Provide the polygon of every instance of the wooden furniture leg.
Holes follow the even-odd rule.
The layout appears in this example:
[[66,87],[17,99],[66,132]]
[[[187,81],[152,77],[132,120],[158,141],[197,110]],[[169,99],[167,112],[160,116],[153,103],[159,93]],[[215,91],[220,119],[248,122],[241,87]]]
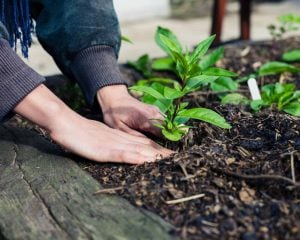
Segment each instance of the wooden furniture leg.
[[241,34],[240,39],[243,40],[249,40],[250,38],[250,28],[251,6],[251,0],[240,0],[240,32]]
[[221,37],[222,31],[223,21],[225,14],[226,4],[227,0],[215,0],[214,2],[213,11],[212,16],[213,14],[212,22],[211,35],[216,34],[216,38],[214,44],[217,44],[221,42]]

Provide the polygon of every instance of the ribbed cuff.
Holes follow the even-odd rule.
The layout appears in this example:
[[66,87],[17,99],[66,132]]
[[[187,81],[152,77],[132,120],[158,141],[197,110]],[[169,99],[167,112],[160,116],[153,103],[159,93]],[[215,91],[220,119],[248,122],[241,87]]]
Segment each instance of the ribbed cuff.
[[123,84],[127,84],[122,76],[120,71],[118,67],[117,60],[113,48],[108,46],[100,45],[96,45],[83,50],[77,54],[74,60],[71,65],[71,70],[75,78],[81,87],[87,100],[88,104],[93,105],[96,94],[98,90],[106,86],[113,85]]
[[20,101],[34,89],[44,81],[44,78],[37,73],[24,63],[12,49],[7,41],[3,39],[0,39],[0,120],[1,122],[7,119],[12,113],[11,112]]

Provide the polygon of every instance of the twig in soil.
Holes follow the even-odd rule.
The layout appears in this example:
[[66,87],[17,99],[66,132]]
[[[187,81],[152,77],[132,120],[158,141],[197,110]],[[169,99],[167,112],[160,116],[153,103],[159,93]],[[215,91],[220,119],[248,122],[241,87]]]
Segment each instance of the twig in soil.
[[124,188],[122,185],[121,187],[109,188],[107,188],[101,189],[93,193],[93,195],[96,195],[108,193],[113,193],[119,190],[125,189]]
[[217,168],[212,168],[211,170],[215,172],[223,174],[234,177],[251,180],[269,180],[278,181],[282,181],[295,187],[300,187],[300,182],[295,182],[291,179],[283,176],[277,175],[269,175],[265,174],[261,175],[252,175],[236,173],[228,170],[224,170]]
[[188,173],[185,166],[181,163],[179,165],[181,169],[185,176],[185,177],[181,179],[183,180],[187,180],[191,178],[195,177],[195,175],[188,174]]
[[198,194],[196,195],[195,195],[188,197],[178,199],[167,201],[166,200],[166,204],[176,204],[189,201],[205,197],[205,194]]
[[280,154],[280,157],[289,156],[292,154],[297,153],[300,151],[298,150],[289,151],[289,150],[293,148],[289,148],[288,150],[288,152]]
[[292,180],[295,184],[296,182],[295,167],[294,162],[294,155],[292,152],[290,156],[291,156],[291,170]]

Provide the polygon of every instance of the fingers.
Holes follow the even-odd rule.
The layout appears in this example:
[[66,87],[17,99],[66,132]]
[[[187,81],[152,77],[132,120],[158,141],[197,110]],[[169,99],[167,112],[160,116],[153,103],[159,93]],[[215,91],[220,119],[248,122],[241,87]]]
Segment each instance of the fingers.
[[132,129],[126,125],[127,124],[121,122],[118,127],[119,130],[120,128],[120,130],[133,136],[139,137],[146,138],[146,136],[139,132],[133,129]]
[[101,152],[98,158],[99,159],[95,159],[96,161],[103,162],[114,162],[118,163],[137,164],[142,164],[148,162],[154,162],[155,160],[155,158],[154,157],[150,155],[146,155],[133,150],[132,151],[119,149],[117,150],[111,151]]
[[169,155],[175,152],[165,148],[148,138],[144,135],[130,128],[123,123],[124,126],[119,130],[122,130],[124,132],[118,132],[117,134],[132,143],[132,141],[146,145],[148,145],[156,149],[157,150],[162,151],[162,154],[165,155]]
[[139,128],[140,130],[148,132],[158,137],[162,137],[161,129],[155,126],[154,127],[154,123],[158,123],[164,120],[160,111],[157,107],[152,106],[148,106],[147,110],[144,114],[144,121],[140,126]]
[[99,162],[114,162],[132,164],[142,164],[148,162],[154,162],[170,155],[158,150],[157,150],[148,146],[140,144],[126,144],[122,145],[122,143],[120,147],[120,145],[116,148],[112,149],[108,149],[100,151],[97,152],[97,156],[96,156],[92,159]]
[[135,136],[131,135],[121,131],[115,130],[116,134],[124,140],[128,144],[138,144],[143,147],[151,147],[153,150],[160,151],[155,153],[157,154],[161,154],[164,156],[168,156],[174,152],[170,150],[165,148],[148,138],[143,135],[141,136],[143,137]]
[[[93,125],[98,128],[100,126],[106,130],[109,134],[109,135],[112,139],[110,140],[120,143],[122,143],[117,145],[122,147],[122,144],[137,144],[142,144],[146,146],[150,146],[156,150],[161,151],[160,153],[155,153],[158,154],[162,154],[167,156],[175,152],[165,148],[148,138],[144,135],[130,128],[124,123],[119,123],[120,128],[124,128],[120,130],[116,129],[113,129],[104,125],[99,122],[95,121],[91,121]],[[133,135],[134,131],[136,134],[136,136]]]
[[171,154],[168,152],[166,152],[162,150],[158,150],[153,148],[152,147],[140,144],[132,145],[134,144],[128,144],[125,148],[124,150],[118,151],[115,153],[115,157],[119,159],[118,161],[121,161],[125,163],[134,164],[142,164],[146,162],[154,162],[162,159],[163,158],[167,157]]

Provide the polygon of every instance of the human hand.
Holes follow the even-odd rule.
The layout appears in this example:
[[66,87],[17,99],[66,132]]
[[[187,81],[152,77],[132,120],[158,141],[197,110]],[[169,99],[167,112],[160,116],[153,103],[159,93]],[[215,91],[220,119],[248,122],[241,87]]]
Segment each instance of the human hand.
[[133,164],[141,164],[147,162],[153,162],[169,155],[173,152],[164,148],[147,138],[136,137],[116,129],[113,129],[100,122],[90,120],[77,116],[72,113],[64,122],[63,126],[53,130],[50,134],[51,138],[57,143],[73,153],[98,162],[115,162]]
[[40,85],[23,99],[15,108],[14,111],[48,130],[52,139],[61,146],[67,150],[86,158],[92,160],[99,162],[116,162],[134,164],[141,164],[145,162],[152,162],[159,158],[169,156],[172,152],[169,150],[165,149],[149,139],[133,136],[116,129],[112,129],[101,123],[84,118],[73,111],[69,108],[59,99],[43,85]]
[[97,94],[97,98],[102,110],[104,117],[104,122],[109,126],[121,130],[134,136],[145,136],[141,132],[148,132],[152,134],[157,136],[161,136],[161,130],[153,125],[153,121],[156,119],[163,119],[159,109],[157,107],[142,103],[128,94],[127,88],[123,85],[111,85],[103,88],[99,90]]

